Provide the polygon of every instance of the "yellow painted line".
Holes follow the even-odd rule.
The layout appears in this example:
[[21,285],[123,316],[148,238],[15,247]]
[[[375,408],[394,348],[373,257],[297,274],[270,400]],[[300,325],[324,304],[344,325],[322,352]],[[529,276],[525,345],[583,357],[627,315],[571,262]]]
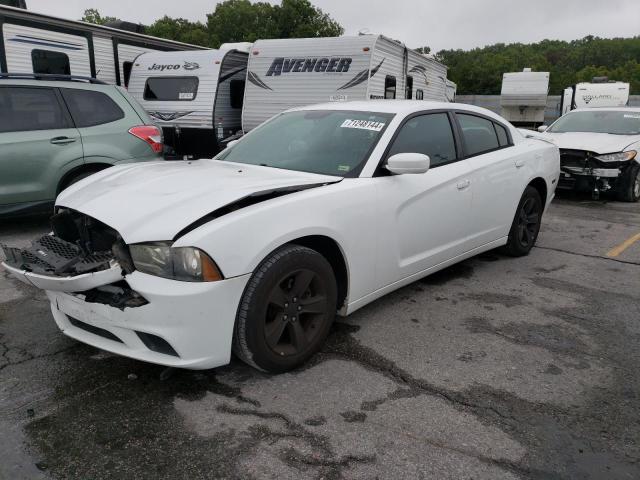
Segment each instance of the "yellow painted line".
[[640,232],[626,240],[624,242],[612,249],[607,253],[607,257],[616,257],[618,256],[630,247],[636,242],[640,240]]

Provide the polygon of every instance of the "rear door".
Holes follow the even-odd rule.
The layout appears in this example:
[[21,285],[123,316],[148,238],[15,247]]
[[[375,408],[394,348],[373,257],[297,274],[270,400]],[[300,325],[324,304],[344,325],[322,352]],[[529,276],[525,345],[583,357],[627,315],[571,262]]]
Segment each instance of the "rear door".
[[409,119],[399,130],[386,157],[399,153],[423,153],[431,158],[431,168],[424,174],[387,175],[376,178],[379,216],[377,279],[377,287],[381,288],[453,258],[469,250],[468,241],[471,230],[471,217],[472,195],[469,166],[458,152],[450,115],[445,111],[434,113],[426,113]]
[[507,128],[498,122],[478,114],[458,112],[455,115],[458,124],[466,158],[471,171],[471,181],[473,185],[473,202],[471,226],[473,231],[471,246],[475,248],[499,239],[507,235],[526,180],[523,176],[526,155],[522,146],[514,146]]
[[0,165],[0,202],[6,211],[7,206],[29,202],[40,202],[53,201],[56,195],[59,181],[64,173],[83,163],[83,149],[79,131],[74,127],[57,89],[48,87],[26,86],[0,86]]

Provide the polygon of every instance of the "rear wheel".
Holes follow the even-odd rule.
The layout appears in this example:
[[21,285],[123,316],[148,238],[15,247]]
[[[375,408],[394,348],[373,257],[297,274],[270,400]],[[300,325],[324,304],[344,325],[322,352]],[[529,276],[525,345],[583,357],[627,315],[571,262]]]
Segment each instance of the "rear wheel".
[[72,185],[100,171],[100,169],[94,169],[90,170],[87,170],[79,172],[66,179],[62,185],[59,190],[60,192]]
[[237,315],[233,341],[233,351],[241,359],[250,365],[264,371],[276,373],[287,371],[299,366],[320,349],[329,331],[336,314],[337,294],[336,282],[331,265],[323,256],[313,250],[297,245],[287,245],[270,255],[256,270],[245,289]]
[[543,210],[542,200],[538,191],[531,186],[527,186],[519,203],[509,234],[507,243],[504,249],[505,253],[512,256],[523,256],[528,254],[535,244],[539,232]]
[[634,161],[634,164],[627,168],[624,176],[621,179],[621,184],[618,191],[618,197],[620,201],[637,202],[640,200],[640,164]]

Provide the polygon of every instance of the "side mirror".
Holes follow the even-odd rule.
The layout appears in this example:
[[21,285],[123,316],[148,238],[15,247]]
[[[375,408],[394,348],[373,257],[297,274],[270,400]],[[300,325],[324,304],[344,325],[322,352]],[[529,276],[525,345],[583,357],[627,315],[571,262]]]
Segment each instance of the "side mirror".
[[542,133],[546,131],[549,127],[545,125],[542,125],[537,128],[538,133],[539,132]]
[[400,153],[392,156],[388,159],[385,168],[389,171],[395,174],[422,174],[427,172],[430,167],[430,158],[426,155],[418,153]]
[[239,142],[239,139],[235,139],[237,140],[233,140],[229,141],[226,145],[226,148],[232,147],[233,146]]

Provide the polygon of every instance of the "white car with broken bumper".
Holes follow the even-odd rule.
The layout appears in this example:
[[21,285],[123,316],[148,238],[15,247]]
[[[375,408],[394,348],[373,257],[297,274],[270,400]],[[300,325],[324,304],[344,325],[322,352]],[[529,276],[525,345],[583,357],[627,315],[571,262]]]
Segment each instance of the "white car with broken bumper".
[[51,232],[27,249],[5,247],[5,268],[22,280],[46,291],[57,326],[68,336],[102,349],[157,364],[203,370],[229,363],[232,350],[244,361],[265,371],[282,372],[300,365],[321,347],[336,314],[347,315],[387,293],[469,257],[500,246],[514,256],[527,254],[535,243],[544,210],[552,200],[559,174],[559,149],[546,142],[525,138],[501,117],[478,107],[445,103],[396,101],[329,104],[291,110],[273,118],[213,159],[112,167],[72,186],[58,197]]

